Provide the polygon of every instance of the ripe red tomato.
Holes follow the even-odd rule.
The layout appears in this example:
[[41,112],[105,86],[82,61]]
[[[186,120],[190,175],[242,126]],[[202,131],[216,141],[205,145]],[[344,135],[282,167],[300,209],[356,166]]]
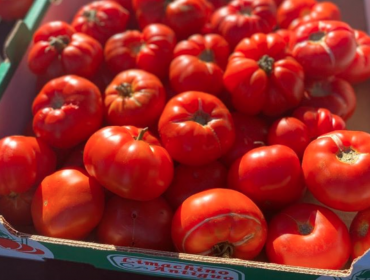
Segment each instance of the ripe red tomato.
[[338,74],[338,77],[344,79],[353,84],[362,82],[370,78],[370,36],[363,31],[359,30],[354,30],[354,33],[357,44],[355,57],[349,66],[342,72]]
[[36,31],[33,37],[33,44],[28,55],[28,67],[34,74],[44,76],[44,80],[48,80],[68,74],[73,74],[88,78],[92,78],[97,72],[103,60],[103,49],[100,43],[93,38],[82,33],[78,33],[72,26],[65,22],[59,21],[51,21],[40,26]]
[[353,87],[350,83],[343,79],[332,76],[332,77],[326,79],[314,80],[307,79],[305,83],[305,93],[303,98],[300,104],[302,106],[307,106],[317,108],[323,108],[328,109],[331,113],[340,116],[344,121],[350,118],[354,112],[356,107],[357,99],[355,91]]
[[10,0],[0,0],[0,16],[1,20],[6,21],[11,21],[20,19],[24,18],[34,1],[35,0],[16,0],[18,1]]
[[235,138],[235,130],[231,115],[229,111],[223,103],[216,97],[207,93],[195,91],[189,91],[177,95],[168,101],[159,120],[158,129],[163,145],[174,160],[187,165],[197,166],[209,163],[221,157],[233,145]]
[[267,33],[272,32],[276,24],[276,3],[272,0],[233,0],[226,6],[220,8],[213,13],[211,19],[211,25],[214,30],[225,38],[230,45],[231,51],[243,39],[251,36],[256,33]]
[[39,184],[44,177],[54,172],[56,165],[56,156],[52,149],[42,140],[34,137],[18,136],[11,136],[0,139],[0,195],[14,195],[26,192],[34,186]]
[[111,125],[130,125],[140,127],[145,127],[153,125],[158,121],[166,102],[166,94],[163,86],[160,80],[154,75],[145,71],[136,69],[132,69],[121,72],[117,75],[108,86],[105,91],[104,102],[106,121]]
[[209,189],[193,195],[186,199],[175,212],[172,224],[172,239],[177,250],[185,253],[224,257],[229,257],[250,260],[257,256],[261,251],[265,243],[267,232],[267,225],[263,214],[253,201],[243,194],[234,190],[226,189]]
[[74,16],[71,24],[76,30],[76,31],[84,33],[94,38],[98,41],[104,46],[107,40],[112,36],[117,33],[123,32],[126,28],[127,23],[129,18],[129,12],[123,7],[117,3],[112,1],[93,1],[81,7]]
[[352,243],[351,259],[354,259],[363,255],[366,251],[370,249],[370,208],[366,209],[358,212],[355,216],[351,223],[349,231]]
[[287,48],[286,43],[281,36],[275,33],[265,34],[261,33],[257,33],[248,38],[243,39],[237,46],[231,55],[223,77],[224,85],[231,95],[233,104],[237,111],[250,115],[255,115],[261,112],[266,115],[271,116],[279,116],[288,110],[297,106],[302,100],[304,93],[304,71],[300,64],[286,52]]
[[370,134],[362,131],[338,130],[323,135],[312,141],[305,150],[302,162],[302,167],[306,184],[308,188],[316,199],[327,206],[336,209],[344,211],[360,211],[370,207]]
[[266,251],[269,261],[274,263],[314,268],[329,269],[341,269],[346,263],[350,255],[351,242],[347,227],[344,223],[334,212],[327,208],[319,205],[304,203],[300,203],[291,206],[283,210],[271,219],[269,226],[269,230],[266,245]]
[[213,94],[217,96],[223,89],[222,77],[224,72],[230,52],[228,43],[223,37],[217,34],[209,34],[203,35],[198,34],[190,36],[187,40],[179,42],[175,47],[173,56],[174,58],[170,65],[169,77],[172,88],[178,93],[194,90],[197,91],[201,91]]
[[158,197],[152,200],[143,202],[126,199],[117,196],[113,196],[108,200],[103,217],[98,227],[97,233],[98,241],[107,244],[112,244],[116,246],[125,246],[157,250],[170,251],[174,250],[171,238],[171,227],[173,211],[167,201],[162,197]]
[[296,153],[289,147],[282,145],[273,145],[255,148],[245,154],[230,167],[228,175],[228,187],[236,190],[244,194],[254,201],[262,210],[279,210],[299,200],[304,195],[305,189],[300,161]]
[[294,117],[283,117],[278,119],[270,126],[268,134],[268,144],[271,145],[277,144],[284,145],[292,149],[297,155],[301,159],[303,155],[304,151],[311,140],[309,132],[309,129],[305,123],[298,119]]
[[93,133],[100,128],[103,118],[103,105],[100,91],[93,83],[81,77],[73,75],[66,75],[49,81],[42,89],[35,98],[32,105],[33,119],[33,127],[35,134],[53,147],[62,148],[71,148],[87,139]]
[[58,238],[80,240],[86,237],[99,223],[103,215],[105,201],[103,188],[91,177],[84,170],[77,168],[65,168],[57,171],[45,178],[37,188],[32,201],[31,210],[34,225],[36,230],[43,235]]
[[135,11],[138,22],[141,29],[152,23],[162,23],[174,30],[178,40],[186,39],[188,37],[194,34],[200,33],[202,29],[207,22],[212,11],[212,5],[206,0],[176,0],[172,1],[154,0],[133,0],[132,4]]
[[338,74],[346,69],[355,57],[356,49],[356,42],[353,29],[346,23],[341,21],[327,20],[318,21],[306,23],[297,28],[295,32],[296,36],[296,43],[292,51],[292,54],[297,61],[303,66],[306,76],[313,78],[324,78]]
[[180,164],[175,167],[174,176],[171,184],[164,194],[164,196],[175,211],[179,207],[182,202],[190,196],[201,191],[213,188],[227,188],[227,168],[218,161],[214,161],[208,164],[200,166],[191,166]]
[[171,158],[165,149],[160,145],[159,141],[144,129],[140,129],[132,126],[108,126],[99,130],[90,137],[85,145],[84,154],[84,161],[85,167],[89,174],[102,184],[105,188],[122,197],[140,201],[148,201],[158,197],[163,194],[171,182],[173,177],[173,163]]
[[170,63],[172,59],[172,53],[176,43],[176,35],[172,29],[165,25],[161,24],[149,24],[141,32],[137,30],[129,30],[113,35],[106,43],[104,51],[105,61],[109,70],[115,75],[125,70],[137,68],[147,71],[155,75],[161,79],[167,78]]

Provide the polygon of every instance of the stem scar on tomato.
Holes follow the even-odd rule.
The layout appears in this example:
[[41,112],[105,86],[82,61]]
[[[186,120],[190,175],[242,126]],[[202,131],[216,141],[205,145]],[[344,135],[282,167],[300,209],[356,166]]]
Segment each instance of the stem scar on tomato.
[[[104,26],[105,25],[104,22],[100,21],[100,20],[97,15],[98,11],[93,9],[92,10],[88,10],[84,11],[82,15],[89,21],[87,22],[92,22],[100,26]],[[107,16],[103,13],[105,16],[106,19],[107,17]]]
[[212,256],[226,258],[231,258],[234,252],[234,246],[230,243],[227,241],[225,242],[219,243],[213,246],[212,249]]
[[357,231],[358,235],[358,236],[363,237],[364,237],[368,234],[370,226],[369,227],[369,223],[365,222],[361,224]]
[[313,33],[309,35],[309,40],[315,42],[319,42],[323,40],[326,35],[326,33],[322,31],[318,31],[318,32]]
[[205,62],[214,62],[215,60],[213,51],[209,49],[206,49],[202,51],[199,56],[199,59]]
[[67,36],[64,35],[60,36],[56,36],[58,37],[51,36],[48,41],[49,41],[49,46],[45,49],[45,53],[46,52],[50,51],[50,49],[54,48],[59,54],[65,49],[70,42],[70,38]]
[[258,62],[259,67],[268,75],[270,75],[273,71],[274,61],[275,63],[274,59],[267,55],[263,55],[261,59]]

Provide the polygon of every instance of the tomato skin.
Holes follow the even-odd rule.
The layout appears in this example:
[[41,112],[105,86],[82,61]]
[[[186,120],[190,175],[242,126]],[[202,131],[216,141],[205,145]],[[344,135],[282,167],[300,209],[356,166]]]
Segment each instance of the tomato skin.
[[163,24],[154,23],[146,26],[141,32],[137,30],[127,30],[124,32],[116,34],[109,38],[104,49],[104,55],[107,66],[111,72],[115,75],[123,71],[135,68],[141,69],[151,73],[162,79],[167,77],[170,63],[172,59],[172,53],[177,41],[176,39],[176,35],[172,29]]
[[34,225],[36,230],[42,235],[51,237],[78,240],[85,238],[99,223],[103,215],[105,201],[103,188],[82,169],[76,168],[61,169],[46,177],[37,188],[32,201],[31,210]]
[[341,269],[346,263],[349,258],[351,245],[348,230],[343,221],[331,210],[323,206],[306,203],[300,203],[291,206],[283,210],[272,218],[269,224],[269,230],[266,245],[266,251],[269,261],[274,263],[315,268],[330,269]]
[[353,219],[351,223],[349,231],[352,243],[351,259],[354,259],[363,255],[370,247],[370,208],[366,209],[358,212]]
[[104,99],[104,104],[106,120],[108,124],[121,126],[124,125],[130,125],[140,127],[145,127],[150,126],[157,122],[165,105],[166,99],[166,94],[163,86],[160,80],[154,75],[145,71],[137,69],[130,69],[122,72],[115,76],[115,77],[106,89]]
[[306,23],[296,29],[296,44],[293,49],[292,52],[293,57],[301,64],[304,69],[306,76],[312,78],[324,78],[338,74],[348,67],[354,58],[356,51],[356,42],[353,29],[347,24],[341,21],[329,20],[321,20],[318,21]]
[[251,150],[245,154],[230,167],[228,175],[228,187],[244,194],[254,201],[262,210],[279,210],[299,200],[304,194],[306,189],[304,185],[303,176],[299,158],[291,148],[283,145],[271,145],[269,146],[259,147]]
[[126,27],[129,17],[129,13],[127,10],[117,3],[112,1],[93,1],[81,7],[74,16],[71,24],[75,29],[78,32],[84,33],[92,37],[101,43],[103,47],[109,38],[115,34],[123,31]]
[[276,4],[271,0],[233,0],[226,6],[220,8],[212,14],[211,21],[212,28],[225,38],[230,45],[232,51],[235,47],[243,38],[247,38],[256,33],[268,33],[272,31],[276,24]]
[[267,224],[261,211],[248,197],[237,191],[228,189],[209,189],[193,195],[186,199],[175,212],[172,223],[172,239],[176,248],[180,252],[204,255],[217,255],[214,246],[226,242],[232,246],[231,257],[250,260],[257,256],[262,249],[266,240],[267,230]]
[[73,75],[66,75],[49,81],[41,90],[35,98],[32,105],[33,119],[33,128],[36,136],[44,140],[53,147],[62,148],[71,148],[85,140],[101,126],[103,118],[103,105],[100,91],[93,83],[81,77]]
[[173,251],[173,245],[171,239],[171,224],[173,215],[173,211],[166,200],[162,196],[149,201],[143,202],[126,199],[117,196],[113,196],[108,200],[105,210],[104,215],[98,227],[97,233],[98,241],[105,244],[112,244],[116,246],[124,246],[158,250],[169,251]]
[[92,78],[97,72],[103,61],[103,49],[100,43],[93,38],[82,33],[78,33],[72,26],[65,22],[61,21],[52,21],[44,24],[37,29],[33,37],[33,44],[28,56],[28,67],[35,75],[43,76],[47,80],[69,74],[73,74],[88,78]]
[[34,1],[35,0],[16,0],[18,1],[10,0],[0,0],[0,16],[1,20],[6,21],[11,21],[24,18],[26,15],[29,9],[32,5]]
[[163,194],[171,182],[173,177],[173,162],[167,151],[160,145],[159,141],[148,132],[144,133],[142,140],[136,140],[140,133],[141,129],[133,126],[108,126],[99,130],[90,137],[85,145],[84,154],[84,165],[89,174],[102,184],[106,188],[112,192],[124,198],[142,201],[148,201],[158,197]]
[[344,211],[360,211],[370,207],[370,159],[369,155],[370,145],[370,134],[361,131],[341,130],[337,130],[323,135],[310,143],[305,150],[302,162],[302,167],[306,184],[308,188],[316,199],[325,205],[332,208]]
[[236,47],[234,51],[230,56],[228,64],[225,71],[223,79],[225,87],[230,93],[232,97],[232,102],[237,111],[250,115],[256,115],[260,113],[270,116],[278,116],[290,109],[298,106],[302,99],[304,94],[304,71],[300,64],[294,59],[288,55],[286,43],[282,37],[275,33],[265,34],[261,33],[257,33],[248,38],[243,39]]
[[196,91],[189,91],[177,95],[168,101],[159,120],[158,129],[163,145],[174,160],[187,165],[197,166],[209,163],[221,157],[232,145],[235,139],[235,130],[231,115],[229,111],[223,103],[216,97],[207,93]]
[[174,49],[174,58],[170,65],[169,77],[172,88],[178,93],[192,90],[201,91],[213,94],[217,96],[223,89],[222,77],[224,69],[226,66],[230,51],[227,41],[221,36],[217,34],[209,34],[203,35],[197,34],[191,36],[186,40],[179,42]]

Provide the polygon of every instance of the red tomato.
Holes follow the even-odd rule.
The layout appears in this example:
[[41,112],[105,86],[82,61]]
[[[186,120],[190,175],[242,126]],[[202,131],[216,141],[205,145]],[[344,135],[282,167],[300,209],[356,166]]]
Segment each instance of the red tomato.
[[343,79],[337,78],[333,76],[327,79],[315,80],[307,80],[305,83],[305,92],[304,97],[300,105],[303,106],[307,106],[317,108],[323,108],[328,109],[331,113],[340,116],[344,121],[351,117],[355,110],[356,106],[356,100],[357,100],[355,91],[353,87],[350,83]]
[[10,0],[0,0],[0,16],[1,20],[6,21],[11,21],[20,19],[24,18],[34,1],[35,0],[16,0],[18,1]]
[[233,0],[226,6],[220,8],[213,13],[211,19],[211,24],[214,29],[225,38],[228,43],[230,44],[231,50],[243,39],[251,36],[256,33],[268,33],[272,31],[276,24],[276,5],[273,0]]
[[303,196],[305,189],[300,161],[298,157],[294,151],[288,147],[283,145],[272,145],[256,148],[251,150],[245,154],[230,167],[228,175],[228,187],[236,190],[244,194],[254,201],[262,210],[279,210],[299,200]]
[[258,33],[250,37],[242,40],[231,55],[223,77],[224,85],[231,95],[233,104],[237,111],[250,115],[255,115],[261,112],[269,116],[279,116],[288,110],[297,106],[303,98],[304,92],[304,71],[300,64],[287,54],[287,45],[281,36],[275,33],[266,34]]
[[308,188],[317,200],[329,207],[344,211],[360,211],[370,207],[370,134],[361,131],[337,130],[332,132],[325,134],[312,141],[307,147],[304,154],[302,162],[302,167],[306,184]]
[[98,41],[104,46],[107,40],[112,36],[117,33],[123,32],[126,28],[127,23],[129,18],[129,13],[127,10],[117,3],[112,1],[93,1],[81,7],[74,16],[71,25],[78,31],[86,34],[94,38]]
[[341,269],[346,263],[349,258],[351,243],[348,230],[343,221],[332,211],[325,207],[313,204],[305,203],[299,203],[291,206],[283,210],[274,217],[269,224],[269,230],[266,245],[266,251],[269,261],[274,263],[324,269]]
[[189,166],[180,164],[175,167],[174,177],[171,184],[164,194],[164,196],[175,211],[179,207],[182,202],[190,196],[204,190],[215,188],[227,188],[227,169],[224,165],[217,161],[214,161],[208,164],[200,166]]
[[42,89],[35,98],[32,105],[33,119],[33,128],[36,135],[54,147],[61,148],[71,148],[87,139],[93,133],[100,128],[103,118],[103,105],[100,91],[93,83],[81,77],[72,75],[67,75],[49,81]]
[[362,82],[370,78],[370,36],[366,33],[360,30],[355,30],[354,33],[357,44],[355,57],[349,66],[342,72],[338,74],[338,77],[342,78],[353,84]]
[[273,32],[276,33],[280,35],[286,43],[287,45],[287,51],[290,53],[293,48],[295,44],[295,32],[291,30],[287,29],[278,29]]
[[284,145],[292,149],[297,155],[301,159],[303,155],[305,149],[311,140],[309,132],[307,125],[300,120],[294,117],[284,117],[278,119],[270,126],[268,134],[268,144],[271,145],[277,144]]
[[223,85],[222,78],[224,69],[225,69],[230,52],[228,43],[223,37],[217,34],[208,34],[204,35],[196,34],[183,41],[178,43],[174,51],[174,58],[170,66],[169,78],[172,88],[178,93],[194,90],[197,91],[202,91],[216,95],[218,95],[223,89]]
[[294,110],[292,116],[300,120],[307,126],[310,139],[314,139],[323,134],[336,130],[344,130],[346,126],[345,122],[342,118],[337,115],[333,114],[328,110],[324,108],[317,108],[301,106]]
[[237,258],[250,260],[257,256],[261,251],[265,243],[267,232],[267,225],[264,217],[261,211],[248,197],[241,193],[234,190],[226,189],[210,189],[198,193],[191,196],[184,201],[177,210],[174,215],[172,225],[172,239],[176,248],[180,252],[194,254]]
[[146,71],[131,69],[120,73],[116,76],[106,89],[104,99],[104,104],[107,122],[111,125],[131,125],[139,127],[146,127],[152,125],[158,121],[166,102],[166,96],[164,88],[160,80],[154,75]]
[[218,98],[210,94],[196,91],[189,91],[177,95],[167,102],[159,121],[158,129],[162,143],[173,159],[181,163],[194,166],[197,166],[209,163],[221,157],[233,145],[235,138],[235,129],[230,112]]
[[163,194],[171,182],[173,177],[173,163],[171,158],[165,149],[160,145],[159,141],[144,129],[139,129],[132,126],[109,126],[99,130],[90,137],[86,144],[84,151],[84,161],[85,167],[89,174],[95,178],[105,187],[109,190],[118,195],[125,198],[141,201],[147,201],[158,197]]
[[0,139],[0,195],[14,195],[26,192],[39,183],[46,176],[52,173],[56,167],[56,156],[52,149],[43,141],[34,137],[18,136],[11,136]]
[[28,67],[35,75],[43,75],[45,81],[68,74],[73,74],[88,78],[92,78],[97,72],[103,60],[103,50],[101,44],[93,38],[82,33],[78,33],[75,29],[66,22],[58,21],[51,21],[40,26],[36,31],[33,37],[33,44],[28,55]]
[[128,30],[124,32],[113,35],[107,42],[104,49],[105,61],[109,70],[115,75],[122,71],[137,68],[147,71],[163,79],[167,77],[170,63],[172,59],[172,53],[176,43],[176,36],[173,30],[162,24],[149,24],[141,32],[137,30]]
[[326,20],[312,22],[306,23],[297,28],[295,32],[296,36],[296,43],[292,51],[292,55],[303,67],[307,77],[318,78],[323,78],[338,74],[346,69],[355,57],[356,49],[356,42],[352,28],[348,24],[341,21]]
[[238,112],[233,112],[232,117],[235,127],[236,137],[233,145],[221,158],[221,162],[227,166],[231,166],[234,161],[241,157],[247,152],[253,149],[267,144],[267,139],[268,131],[269,127],[266,121],[261,118],[254,116],[248,116]]
[[174,30],[178,40],[185,39],[191,35],[199,33],[207,22],[212,11],[212,5],[206,0],[176,0],[172,1],[154,0],[133,0],[133,5],[140,28],[142,29],[146,26],[152,23],[162,23]]
[[67,168],[55,172],[44,179],[36,190],[31,207],[33,222],[36,230],[43,235],[58,238],[80,240],[86,237],[99,223],[103,215],[105,201],[103,188],[91,177],[82,169],[74,168],[69,169]]
[[125,199],[114,195],[107,203],[103,217],[98,227],[97,233],[98,241],[107,244],[112,244],[116,246],[124,246],[141,248],[168,251],[173,251],[173,246],[171,236],[171,224],[173,215],[173,211],[168,203],[162,196],[149,201],[143,202]]
[[349,230],[352,243],[352,247],[351,258],[354,259],[363,255],[366,251],[370,249],[370,208],[366,209],[358,212],[352,221]]

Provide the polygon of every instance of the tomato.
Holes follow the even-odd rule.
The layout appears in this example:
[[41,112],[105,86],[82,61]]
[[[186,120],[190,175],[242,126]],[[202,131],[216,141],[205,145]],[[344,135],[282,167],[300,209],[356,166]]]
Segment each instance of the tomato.
[[275,33],[266,34],[258,33],[250,37],[242,40],[231,55],[223,78],[224,84],[226,88],[230,93],[232,97],[232,102],[237,111],[250,115],[255,115],[261,112],[266,115],[271,116],[279,116],[288,110],[297,106],[302,100],[304,93],[304,71],[300,64],[287,54],[287,45],[281,36]]
[[33,128],[37,136],[44,140],[53,147],[62,148],[71,148],[87,139],[93,133],[100,128],[103,118],[103,105],[100,91],[93,83],[81,77],[73,75],[66,75],[49,81],[42,89],[35,98],[32,105],[33,119]]
[[282,4],[278,9],[277,14],[277,18],[278,24],[280,28],[285,28],[294,29],[304,23],[322,20],[341,20],[341,15],[338,6],[331,2],[325,2],[319,3],[315,0],[285,0]]
[[151,125],[158,121],[166,102],[166,96],[164,88],[160,80],[154,75],[146,71],[131,69],[118,74],[108,86],[105,92],[104,103],[107,123],[111,125],[131,125],[141,127],[146,127]]
[[168,101],[161,115],[158,125],[158,129],[163,145],[174,160],[187,165],[197,166],[209,163],[221,157],[233,145],[235,138],[235,129],[230,112],[218,98],[210,94],[196,91],[188,91],[177,95]]
[[295,44],[295,32],[291,30],[287,29],[278,29],[273,32],[278,34],[283,38],[287,45],[287,51],[290,53],[293,48]]
[[226,6],[220,8],[213,13],[211,19],[211,25],[219,34],[223,36],[230,45],[231,51],[243,39],[251,36],[256,33],[267,33],[272,32],[276,24],[276,5],[273,0],[233,0]]
[[106,43],[104,50],[105,61],[109,70],[115,75],[122,71],[137,68],[147,71],[163,79],[167,77],[170,63],[172,59],[172,53],[176,43],[176,35],[172,29],[162,24],[149,24],[141,32],[137,30],[128,30],[124,32],[113,35]]
[[234,161],[241,157],[247,152],[253,149],[267,144],[267,138],[269,126],[267,122],[263,119],[259,117],[255,116],[250,116],[237,112],[233,112],[232,117],[235,127],[236,137],[233,146],[221,157],[220,161],[227,166],[231,166]]
[[329,20],[322,20],[318,21],[306,23],[297,28],[295,32],[296,36],[296,43],[292,51],[292,54],[297,61],[303,66],[306,76],[313,78],[323,78],[338,74],[347,68],[355,57],[356,49],[356,42],[353,30],[347,23],[341,21]]
[[173,215],[173,211],[166,200],[162,196],[149,201],[143,202],[126,199],[114,195],[107,203],[104,215],[98,227],[97,233],[98,241],[107,244],[112,244],[116,246],[124,246],[141,248],[168,251],[173,250],[173,245],[171,239],[171,224]]
[[212,11],[212,5],[206,0],[176,0],[172,1],[156,0],[134,0],[132,2],[140,28],[142,29],[149,24],[154,23],[162,23],[174,30],[178,40],[185,39],[191,35],[199,33],[207,22]]
[[61,169],[46,177],[37,188],[32,201],[31,208],[32,217],[35,228],[39,234],[51,237],[78,240],[85,238],[99,223],[103,215],[105,201],[103,188],[91,177],[83,170],[77,168]]
[[182,41],[177,44],[173,54],[174,58],[170,66],[169,77],[172,88],[178,93],[194,90],[197,91],[202,91],[216,95],[218,95],[223,89],[223,84],[222,79],[229,55],[229,46],[226,40],[221,36],[217,34],[209,34],[203,35],[197,34],[191,36],[186,40]]
[[126,28],[129,17],[129,13],[127,10],[117,3],[112,1],[95,1],[88,3],[81,7],[74,16],[71,25],[78,31],[86,34],[94,38],[98,41],[104,46],[107,40],[112,36],[117,33],[123,32]]
[[200,166],[191,166],[180,164],[175,167],[174,176],[171,184],[164,194],[164,196],[175,211],[179,207],[182,202],[190,196],[201,191],[213,188],[227,188],[227,168],[223,164],[218,161],[214,161],[208,164]]
[[363,255],[366,251],[370,249],[370,208],[366,209],[358,212],[353,219],[350,225],[350,229],[349,230],[352,243],[352,247],[351,258],[354,259]]
[[186,199],[175,212],[172,223],[172,239],[176,248],[180,252],[194,254],[237,258],[250,260],[257,256],[261,251],[265,242],[267,234],[267,225],[264,217],[261,211],[248,197],[241,193],[230,189],[218,189],[216,188],[203,191],[193,195]]
[[154,137],[145,129],[141,129],[131,126],[108,126],[99,130],[90,137],[85,145],[84,154],[84,161],[85,167],[89,174],[95,178],[106,188],[116,194],[124,198],[142,201],[147,201],[158,197],[163,194],[171,182],[173,177],[173,162],[167,151],[161,146],[158,140]]
[[306,203],[300,203],[291,206],[283,210],[272,218],[269,224],[269,230],[266,245],[266,252],[270,262],[281,264],[314,268],[327,269],[341,269],[346,263],[349,258],[351,243],[348,230],[343,221],[331,210],[323,206]]
[[302,106],[307,106],[317,108],[323,108],[328,109],[331,113],[339,116],[344,120],[348,119],[352,116],[354,112],[356,107],[357,99],[355,91],[353,87],[350,83],[343,79],[332,76],[332,77],[326,79],[314,80],[310,80],[308,79],[305,83],[305,93],[303,98],[300,104]]
[[52,149],[42,140],[34,137],[20,136],[13,135],[0,139],[0,195],[14,195],[28,191],[29,189],[38,184],[46,176],[54,172],[56,165],[56,156]]
[[309,134],[309,130],[306,124],[300,120],[294,117],[283,117],[278,119],[270,126],[268,134],[268,144],[271,145],[278,144],[287,146],[293,150],[301,160],[305,149],[309,143],[311,139]]
[[35,0],[16,0],[18,1],[10,0],[0,0],[0,16],[1,20],[6,21],[11,21],[20,19],[24,18],[34,1]]
[[317,108],[301,106],[294,110],[292,116],[300,120],[307,126],[310,139],[311,140],[319,136],[332,131],[337,130],[344,130],[346,126],[345,122],[342,118],[337,115],[331,113],[328,109],[322,108]]
[[370,158],[369,154],[370,148],[370,134],[362,131],[341,130],[338,130],[325,134],[312,141],[305,150],[302,162],[302,167],[306,184],[308,188],[316,199],[327,206],[336,209],[344,211],[360,211],[370,207]]
[[272,145],[256,148],[251,150],[245,154],[230,167],[228,175],[228,187],[244,194],[251,199],[263,210],[279,210],[299,200],[303,196],[305,189],[300,161],[295,152],[289,147],[282,145]]
[[68,74],[73,74],[88,78],[93,77],[97,72],[103,61],[103,49],[99,42],[89,36],[82,33],[78,33],[72,26],[65,22],[61,21],[51,21],[40,26],[36,31],[33,37],[33,44],[28,55],[28,67],[33,73],[40,76],[43,75],[45,81]]
[[349,66],[342,72],[338,74],[338,77],[342,78],[353,84],[362,82],[370,78],[370,36],[363,31],[359,30],[354,30],[354,33],[357,44],[355,57]]

